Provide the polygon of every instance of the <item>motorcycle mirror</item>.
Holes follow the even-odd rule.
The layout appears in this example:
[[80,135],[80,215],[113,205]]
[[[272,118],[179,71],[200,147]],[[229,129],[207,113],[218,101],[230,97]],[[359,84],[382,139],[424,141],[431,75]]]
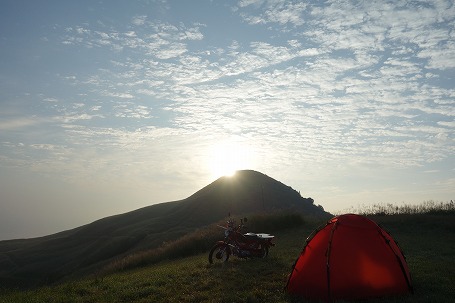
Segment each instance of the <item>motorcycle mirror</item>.
[[246,223],[248,221],[246,217],[242,220]]

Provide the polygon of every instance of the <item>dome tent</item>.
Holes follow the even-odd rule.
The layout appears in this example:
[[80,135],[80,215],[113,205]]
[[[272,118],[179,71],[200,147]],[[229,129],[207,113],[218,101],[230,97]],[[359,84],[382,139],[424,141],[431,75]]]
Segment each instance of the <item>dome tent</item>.
[[393,238],[373,221],[363,216],[352,214],[347,214],[332,218],[322,227],[307,238],[305,246],[294,265],[285,289],[292,295],[298,295],[310,299],[328,300],[328,301],[340,299],[348,300],[404,294],[412,291],[411,279],[409,271],[404,255]]

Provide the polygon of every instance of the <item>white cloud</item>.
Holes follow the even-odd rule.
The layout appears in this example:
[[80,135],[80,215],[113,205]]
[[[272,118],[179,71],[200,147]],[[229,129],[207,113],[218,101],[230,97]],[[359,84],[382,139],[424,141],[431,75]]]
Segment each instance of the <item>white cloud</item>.
[[118,98],[125,99],[132,99],[135,97],[130,93],[114,92],[106,91],[102,93],[105,96]]
[[[245,20],[247,22],[251,24],[257,24],[278,23],[284,25],[291,24],[294,26],[301,26],[304,22],[302,16],[307,6],[307,3],[284,1],[270,1],[241,1],[237,4],[241,10],[241,15]],[[257,15],[242,10],[246,8],[251,8],[257,11],[261,12]]]
[[[55,121],[63,122],[64,142],[84,147],[83,155],[75,157],[75,170],[86,166],[83,157],[103,158],[97,165],[99,170],[123,170],[113,162],[118,155],[136,163],[127,153],[133,151],[144,157],[141,164],[131,164],[138,175],[145,174],[144,163],[156,169],[172,170],[146,155],[184,156],[178,151],[166,152],[164,146],[185,142],[185,149],[206,148],[206,136],[216,139],[233,136],[247,140],[259,151],[258,156],[273,167],[295,163],[298,168],[309,162],[327,169],[336,162],[354,167],[375,166],[397,168],[416,167],[451,157],[455,90],[439,85],[453,69],[453,34],[443,22],[453,23],[450,2],[440,1],[418,7],[411,3],[371,3],[336,1],[321,4],[265,0],[239,2],[233,13],[250,23],[241,25],[260,34],[248,40],[240,34],[235,40],[218,42],[211,35],[213,24],[159,22],[142,14],[128,19],[128,26],[97,27],[84,25],[67,28],[63,41],[68,48],[85,47],[89,53],[103,50],[107,57],[86,74],[75,72],[65,79],[84,94],[76,95],[80,100],[66,102],[60,98],[45,98],[46,104],[55,111]],[[32,122],[18,119],[0,124],[0,128],[19,127]],[[116,150],[112,155],[105,151]]]
[[64,39],[63,43],[69,45],[82,45],[88,48],[109,46],[113,51],[123,51],[125,48],[132,49],[146,50],[146,54],[153,56],[159,59],[169,59],[177,57],[187,51],[186,46],[183,42],[203,39],[203,35],[200,31],[200,25],[191,27],[187,27],[183,25],[176,26],[164,23],[159,23],[145,22],[145,16],[137,17],[133,20],[133,25],[146,28],[151,33],[147,35],[139,37],[137,32],[133,30],[123,32],[117,31],[104,32],[99,30],[93,30],[79,26],[75,28],[66,28],[67,35]]
[[58,102],[58,99],[54,98],[44,98],[43,101],[48,102]]
[[47,121],[45,119],[33,117],[8,117],[4,118],[0,118],[0,130],[5,131],[11,131],[17,129],[25,128],[37,125]]
[[133,24],[137,26],[142,26],[144,25],[147,18],[147,16],[146,15],[143,15],[139,16],[135,16],[132,21]]
[[453,69],[455,68],[455,43],[449,41],[446,46],[441,46],[443,47],[438,46],[434,48],[429,49],[425,49],[419,52],[418,57],[420,58],[424,58],[428,59],[428,63],[426,67],[432,69],[438,69],[442,70]]
[[73,123],[77,121],[86,120],[90,120],[98,116],[99,118],[99,115],[92,115],[85,113],[69,113],[62,116],[55,117],[55,120],[64,122],[65,123]]

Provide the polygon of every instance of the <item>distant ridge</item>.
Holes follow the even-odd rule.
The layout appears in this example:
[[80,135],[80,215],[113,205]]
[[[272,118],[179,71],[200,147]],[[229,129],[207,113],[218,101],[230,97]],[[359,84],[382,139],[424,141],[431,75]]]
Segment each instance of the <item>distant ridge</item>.
[[259,172],[248,170],[241,170],[231,177],[221,177],[184,200],[156,204],[129,212],[104,218],[77,228],[44,237],[20,240],[0,241],[0,284],[6,286],[32,286],[55,281],[75,272],[82,272],[129,252],[161,246],[162,242],[176,239],[196,229],[219,221],[229,214],[235,215],[265,212],[277,210],[290,210],[310,215],[326,215],[322,208],[314,205],[312,198],[304,198],[295,190],[278,181]]

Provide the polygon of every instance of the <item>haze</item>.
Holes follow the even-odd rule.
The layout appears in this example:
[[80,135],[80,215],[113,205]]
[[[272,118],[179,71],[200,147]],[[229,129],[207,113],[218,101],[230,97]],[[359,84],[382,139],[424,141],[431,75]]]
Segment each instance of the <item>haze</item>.
[[40,236],[79,226],[103,217],[128,211],[152,204],[186,198],[219,177],[239,169],[255,169],[293,187],[331,212],[374,203],[420,203],[426,200],[447,201],[455,198],[454,154],[455,72],[455,9],[453,1],[300,1],[268,0],[219,1],[31,1],[3,0],[0,8],[0,239]]

